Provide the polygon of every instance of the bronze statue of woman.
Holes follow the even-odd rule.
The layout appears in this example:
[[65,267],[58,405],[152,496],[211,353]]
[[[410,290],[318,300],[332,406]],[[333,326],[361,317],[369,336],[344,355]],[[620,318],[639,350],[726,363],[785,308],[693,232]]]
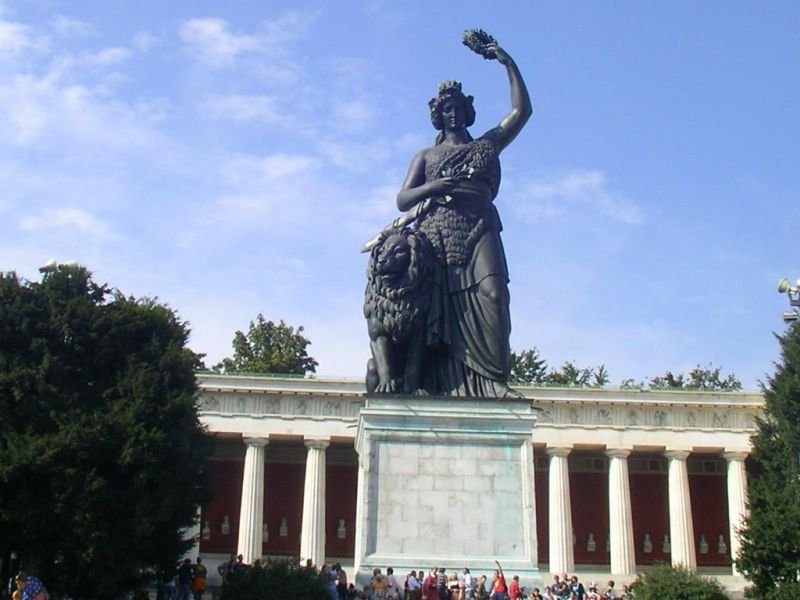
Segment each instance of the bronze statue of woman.
[[531,115],[531,104],[522,76],[510,55],[482,30],[465,31],[464,43],[477,52],[504,65],[510,82],[511,110],[498,125],[474,140],[467,129],[476,120],[472,96],[466,96],[457,81],[446,81],[439,86],[438,95],[429,102],[431,120],[438,133],[434,145],[416,154],[397,198],[397,206],[404,213],[364,245],[361,251],[371,251],[364,311],[370,336],[372,355],[367,368],[367,389],[369,393],[422,393],[457,396],[506,397],[510,369],[508,272],[500,234],[502,228],[494,203],[501,179],[499,154],[516,137]]
[[422,387],[429,394],[464,396],[503,397],[508,393],[507,382],[510,370],[510,328],[508,271],[500,234],[502,226],[494,204],[501,178],[499,155],[516,137],[531,115],[531,102],[520,71],[511,56],[490,37],[478,31],[489,40],[479,52],[505,66],[510,84],[511,110],[498,125],[474,140],[467,129],[475,120],[473,97],[463,94],[460,82],[446,81],[439,86],[438,95],[429,102],[431,120],[438,133],[434,145],[419,152],[413,159],[397,199],[398,209],[417,215],[415,226],[430,241],[434,254],[434,289],[427,319],[426,348],[423,361]]

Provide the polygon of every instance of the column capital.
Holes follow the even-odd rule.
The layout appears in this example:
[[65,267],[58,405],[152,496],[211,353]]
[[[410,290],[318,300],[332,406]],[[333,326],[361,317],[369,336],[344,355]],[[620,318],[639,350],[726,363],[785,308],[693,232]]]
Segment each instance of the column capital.
[[312,449],[320,449],[320,450],[328,448],[330,445],[330,438],[304,438],[304,444],[307,448]]
[[725,460],[729,462],[738,461],[745,461],[750,453],[746,451],[723,451],[722,456]]
[[633,449],[627,448],[606,448],[604,452],[607,457],[612,458],[627,458],[631,453]]
[[259,447],[263,448],[269,444],[269,438],[266,436],[251,437],[249,436],[243,435],[243,440],[246,445],[254,447]]
[[688,450],[669,449],[664,452],[665,457],[669,459],[673,459],[678,460],[685,461],[692,452]]
[[570,454],[572,450],[572,446],[547,446],[544,451],[550,456],[566,457]]

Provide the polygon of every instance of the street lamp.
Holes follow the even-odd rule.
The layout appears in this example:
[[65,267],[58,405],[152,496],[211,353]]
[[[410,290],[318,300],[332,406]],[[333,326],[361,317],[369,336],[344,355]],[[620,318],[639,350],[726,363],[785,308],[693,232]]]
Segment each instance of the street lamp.
[[783,312],[782,318],[785,323],[793,322],[800,319],[800,279],[793,286],[787,278],[782,278],[778,283],[777,289],[778,293],[786,293],[789,299],[789,303],[793,308],[792,310]]

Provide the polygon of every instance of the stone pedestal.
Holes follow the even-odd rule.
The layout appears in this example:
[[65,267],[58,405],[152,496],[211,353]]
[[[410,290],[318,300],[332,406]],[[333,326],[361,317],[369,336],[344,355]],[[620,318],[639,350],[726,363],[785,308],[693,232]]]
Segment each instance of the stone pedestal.
[[490,400],[485,398],[393,397],[368,397],[360,415],[356,443],[359,460],[355,569],[358,584],[366,582],[376,566],[384,570],[391,565],[400,574],[420,567],[443,566],[449,571],[469,567],[473,575],[492,572],[498,559],[508,578],[517,573],[525,585],[542,585],[538,570],[532,441],[532,431],[537,418],[529,400]]

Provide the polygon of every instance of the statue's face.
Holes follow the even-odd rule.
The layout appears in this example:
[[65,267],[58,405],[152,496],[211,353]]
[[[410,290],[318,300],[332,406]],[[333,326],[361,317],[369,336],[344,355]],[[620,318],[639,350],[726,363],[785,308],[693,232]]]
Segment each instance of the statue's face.
[[458,99],[452,98],[445,101],[442,105],[442,117],[445,130],[456,130],[463,129],[466,125],[466,111],[462,101]]

